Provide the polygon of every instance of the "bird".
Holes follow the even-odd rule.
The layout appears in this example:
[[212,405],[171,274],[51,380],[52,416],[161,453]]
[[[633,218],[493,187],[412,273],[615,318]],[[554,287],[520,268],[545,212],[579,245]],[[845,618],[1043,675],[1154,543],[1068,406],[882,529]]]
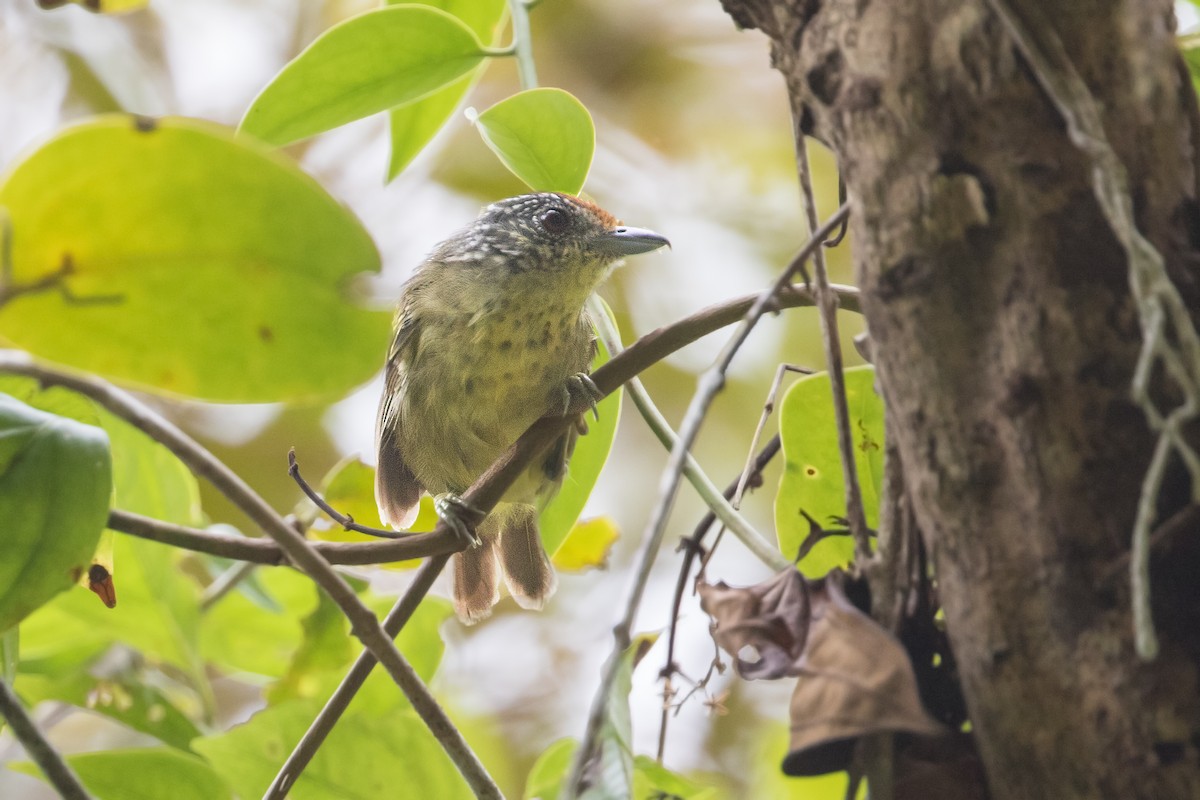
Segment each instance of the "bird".
[[650,230],[625,226],[593,202],[564,193],[542,192],[505,199],[485,207],[473,223],[437,245],[401,288],[384,373],[384,386],[376,422],[377,467],[374,493],[382,521],[400,531],[412,525],[423,493],[432,495],[438,515],[470,543],[454,556],[454,608],[458,618],[469,625],[488,617],[500,596],[500,578],[520,607],[539,610],[555,590],[558,581],[539,537],[538,513],[561,486],[580,426],[572,426],[550,449],[547,456],[530,466],[483,521],[459,496],[540,417],[582,417],[602,397],[587,373],[596,350],[595,335],[584,303],[623,258],[669,246],[668,239]]

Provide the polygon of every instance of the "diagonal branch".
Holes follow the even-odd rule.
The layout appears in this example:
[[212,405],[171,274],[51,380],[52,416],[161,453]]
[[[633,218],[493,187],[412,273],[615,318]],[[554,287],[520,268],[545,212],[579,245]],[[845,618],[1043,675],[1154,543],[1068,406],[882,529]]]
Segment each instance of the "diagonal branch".
[[[351,702],[378,662],[370,650],[364,650],[304,735],[278,773],[264,796],[263,800],[282,800],[287,794]],[[422,565],[409,588],[388,614],[383,624],[384,630],[393,638],[398,635],[449,560],[448,553],[435,556]]]
[[66,763],[61,754],[53,748],[21,705],[20,700],[7,682],[0,680],[0,714],[8,723],[15,737],[24,748],[27,754],[39,767],[50,784],[64,800],[90,800],[91,796],[85,789],[77,776]]

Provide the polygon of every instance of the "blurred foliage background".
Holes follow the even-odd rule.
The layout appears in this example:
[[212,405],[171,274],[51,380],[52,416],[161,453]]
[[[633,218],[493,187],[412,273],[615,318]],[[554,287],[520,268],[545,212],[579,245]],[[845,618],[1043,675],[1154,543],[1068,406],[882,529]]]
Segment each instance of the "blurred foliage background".
[[[672,239],[673,250],[637,260],[615,274],[603,293],[615,311],[626,341],[709,304],[764,288],[806,237],[797,189],[791,124],[781,78],[769,67],[766,41],[756,33],[739,33],[716,1],[545,0],[531,12],[535,51],[541,85],[564,87],[582,100],[596,118],[597,152],[585,192],[629,224],[655,229]],[[24,0],[0,0],[0,171],[69,122],[104,111],[186,115],[235,126],[251,100],[288,59],[327,27],[374,4],[353,0],[152,0],[147,10],[116,17],[95,16],[73,5],[47,12]],[[612,456],[584,515],[611,516],[622,532],[606,570],[563,576],[558,594],[543,614],[526,613],[504,600],[493,619],[470,630],[450,621],[442,626],[446,654],[432,684],[507,791],[518,795],[531,762],[555,739],[581,734],[612,624],[666,454],[627,406]],[[466,223],[488,202],[524,191],[461,115],[395,180],[386,184],[387,126],[381,114],[286,148],[286,152],[363,221],[382,253],[383,273],[357,281],[353,289],[367,307],[387,309],[409,272],[432,246]],[[321,475],[347,454],[370,456],[379,376],[347,396],[304,405],[222,405],[152,399],[153,403],[232,466],[279,509],[290,509],[300,497],[285,468],[288,447],[296,447],[310,476]],[[674,770],[719,776],[734,797],[841,796],[841,778],[786,782],[777,772],[787,741],[784,716],[790,684],[739,684],[726,673],[697,695],[670,722],[664,762]],[[739,471],[775,369],[782,362],[823,367],[816,313],[799,309],[764,322],[741,353],[694,452],[716,483],[723,484]],[[74,707],[46,702],[37,711],[53,742],[68,753],[154,743],[151,737]],[[702,371],[725,340],[720,332],[682,351],[643,375],[647,388],[676,424]],[[632,699],[636,752],[653,755],[657,745],[664,636],[636,670]],[[690,596],[684,605],[677,659],[685,674],[699,678],[714,656],[706,618]],[[217,675],[211,700],[217,727],[244,720],[261,705],[262,688],[235,675]],[[667,627],[679,556],[666,548],[659,560],[637,628],[653,632]],[[726,536],[708,574],[736,585],[757,582],[768,570]],[[216,605],[203,635],[230,637],[229,650],[264,648],[278,632],[229,631],[252,620]],[[515,62],[497,58],[467,101],[484,109],[518,89]],[[821,212],[837,206],[836,168],[826,152],[813,145]],[[777,464],[745,509],[760,530],[770,531]],[[0,768],[0,797],[48,796],[38,781]],[[704,510],[687,487],[675,511],[671,539],[688,534]],[[211,520],[249,527],[224,499],[202,484],[201,504]],[[362,574],[380,594],[395,594],[408,580],[405,572]],[[833,280],[850,283],[848,244],[830,253]],[[163,558],[154,580],[167,585],[185,580],[179,565]],[[856,316],[842,315],[845,343],[860,329]],[[97,607],[88,624],[109,624],[94,598],[75,591]],[[12,759],[14,744],[0,737],[0,761]],[[136,596],[123,596],[113,616],[127,613]],[[847,345],[847,365],[860,363]]]

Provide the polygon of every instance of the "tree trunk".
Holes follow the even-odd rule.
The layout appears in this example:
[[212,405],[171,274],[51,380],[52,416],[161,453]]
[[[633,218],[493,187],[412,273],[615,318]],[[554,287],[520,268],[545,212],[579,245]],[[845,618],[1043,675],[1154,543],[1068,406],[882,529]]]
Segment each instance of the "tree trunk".
[[[890,428],[897,441],[908,496],[936,568],[939,594],[993,798],[1200,798],[1200,523],[1172,538],[1169,555],[1156,551],[1152,587],[1162,653],[1150,664],[1134,655],[1126,556],[1144,474],[1156,439],[1129,390],[1142,339],[1125,255],[1093,196],[1090,160],[1068,137],[1066,126],[997,17],[983,0],[722,0],[736,23],[768,34],[774,63],[785,77],[799,127],[835,150],[851,197],[854,256]],[[1172,4],[1163,0],[1006,0],[1027,23],[1045,16],[1100,106],[1107,137],[1128,172],[1137,225],[1160,253],[1196,320],[1200,303],[1196,98],[1175,46]],[[1158,499],[1164,517],[1187,505],[1187,488],[1176,481]]]

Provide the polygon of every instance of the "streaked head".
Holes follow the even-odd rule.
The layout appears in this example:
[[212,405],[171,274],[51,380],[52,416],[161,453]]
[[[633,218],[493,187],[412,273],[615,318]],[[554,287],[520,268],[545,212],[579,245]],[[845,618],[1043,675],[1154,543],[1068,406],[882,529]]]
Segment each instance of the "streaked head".
[[486,207],[474,223],[441,246],[435,257],[445,261],[460,261],[478,260],[492,264],[502,264],[511,272],[558,272],[582,268],[603,269],[623,257],[651,251],[670,244],[666,238],[652,231],[620,225],[612,215],[590,202],[570,195],[555,193],[536,193],[509,198]]

